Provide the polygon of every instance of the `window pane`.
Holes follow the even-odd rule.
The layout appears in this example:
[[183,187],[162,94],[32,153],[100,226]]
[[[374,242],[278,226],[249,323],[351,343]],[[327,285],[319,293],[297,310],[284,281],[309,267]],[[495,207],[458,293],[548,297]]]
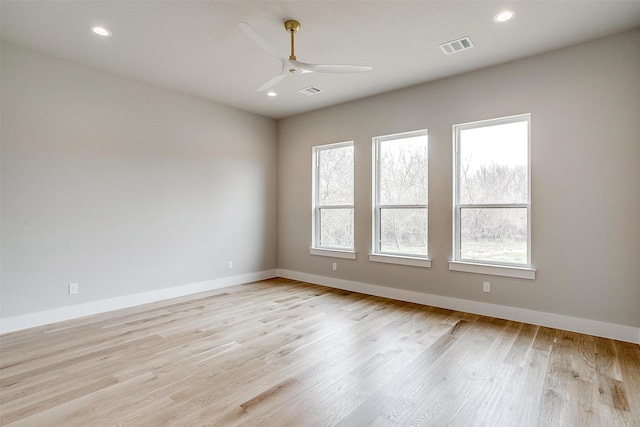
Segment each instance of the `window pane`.
[[427,194],[428,159],[427,138],[426,134],[414,137],[383,141],[380,141],[378,146],[379,164],[379,205],[427,205]]
[[460,218],[461,222],[461,240],[460,245],[461,259],[511,263],[518,264],[527,264],[527,208],[461,208]]
[[326,248],[353,249],[354,245],[353,238],[353,208],[343,209],[323,209],[319,209],[320,221],[320,239],[319,246]]
[[395,209],[386,208],[380,208],[380,232],[381,236],[380,251],[386,253],[409,254],[427,256],[427,235],[428,213],[427,208]]
[[469,204],[527,203],[528,198],[528,170],[528,121],[517,122],[460,130],[460,136],[459,193],[460,203]]
[[354,171],[353,164],[353,145],[335,148],[318,150],[319,161],[318,182],[318,202],[320,206],[335,205],[353,205],[354,196],[353,181],[353,175]]

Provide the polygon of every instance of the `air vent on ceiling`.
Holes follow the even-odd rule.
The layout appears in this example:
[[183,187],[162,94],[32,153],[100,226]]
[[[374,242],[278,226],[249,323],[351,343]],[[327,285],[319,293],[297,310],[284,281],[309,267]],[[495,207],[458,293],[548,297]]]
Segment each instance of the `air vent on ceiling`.
[[439,45],[439,46],[444,53],[448,55],[462,51],[474,47],[474,46],[469,36],[458,39]]
[[317,87],[313,86],[309,86],[299,90],[299,92],[309,96],[317,94],[323,91],[323,90]]

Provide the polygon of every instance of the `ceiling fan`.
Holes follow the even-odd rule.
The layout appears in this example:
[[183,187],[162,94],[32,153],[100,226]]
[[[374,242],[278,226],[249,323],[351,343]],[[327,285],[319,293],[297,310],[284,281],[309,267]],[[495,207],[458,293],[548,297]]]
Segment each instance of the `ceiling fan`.
[[288,20],[284,22],[285,29],[290,33],[291,41],[291,53],[288,59],[283,55],[266,39],[245,22],[239,24],[240,27],[256,44],[269,53],[277,57],[282,63],[283,68],[281,73],[271,78],[258,88],[257,91],[264,91],[274,86],[287,76],[289,75],[307,73],[352,73],[367,72],[372,70],[372,66],[354,65],[338,65],[312,64],[301,62],[297,60],[294,52],[294,34],[300,30],[300,22],[293,20]]

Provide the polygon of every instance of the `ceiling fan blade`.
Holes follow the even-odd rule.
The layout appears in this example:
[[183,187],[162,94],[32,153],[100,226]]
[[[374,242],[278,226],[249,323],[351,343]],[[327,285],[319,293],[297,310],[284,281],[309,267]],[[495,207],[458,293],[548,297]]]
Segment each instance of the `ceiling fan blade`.
[[283,63],[287,61],[287,58],[281,53],[266,39],[256,31],[248,24],[244,22],[240,22],[239,26],[256,44],[269,53],[275,56],[280,59]]
[[304,70],[309,72],[326,73],[355,73],[366,72],[370,71],[374,68],[370,66],[356,65],[332,65],[310,64],[297,61],[294,64],[298,67]]
[[274,86],[287,76],[288,74],[287,70],[282,70],[284,71],[280,74],[273,77],[267,81],[256,90],[258,91],[264,91]]

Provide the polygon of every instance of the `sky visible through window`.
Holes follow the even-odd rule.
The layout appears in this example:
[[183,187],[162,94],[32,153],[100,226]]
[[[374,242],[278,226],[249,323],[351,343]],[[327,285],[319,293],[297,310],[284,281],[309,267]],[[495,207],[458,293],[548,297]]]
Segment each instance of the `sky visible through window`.
[[528,160],[528,146],[527,142],[528,134],[528,125],[526,121],[488,126],[461,130],[461,164],[469,166],[468,173],[474,173],[484,165],[494,164],[508,166],[527,166]]

